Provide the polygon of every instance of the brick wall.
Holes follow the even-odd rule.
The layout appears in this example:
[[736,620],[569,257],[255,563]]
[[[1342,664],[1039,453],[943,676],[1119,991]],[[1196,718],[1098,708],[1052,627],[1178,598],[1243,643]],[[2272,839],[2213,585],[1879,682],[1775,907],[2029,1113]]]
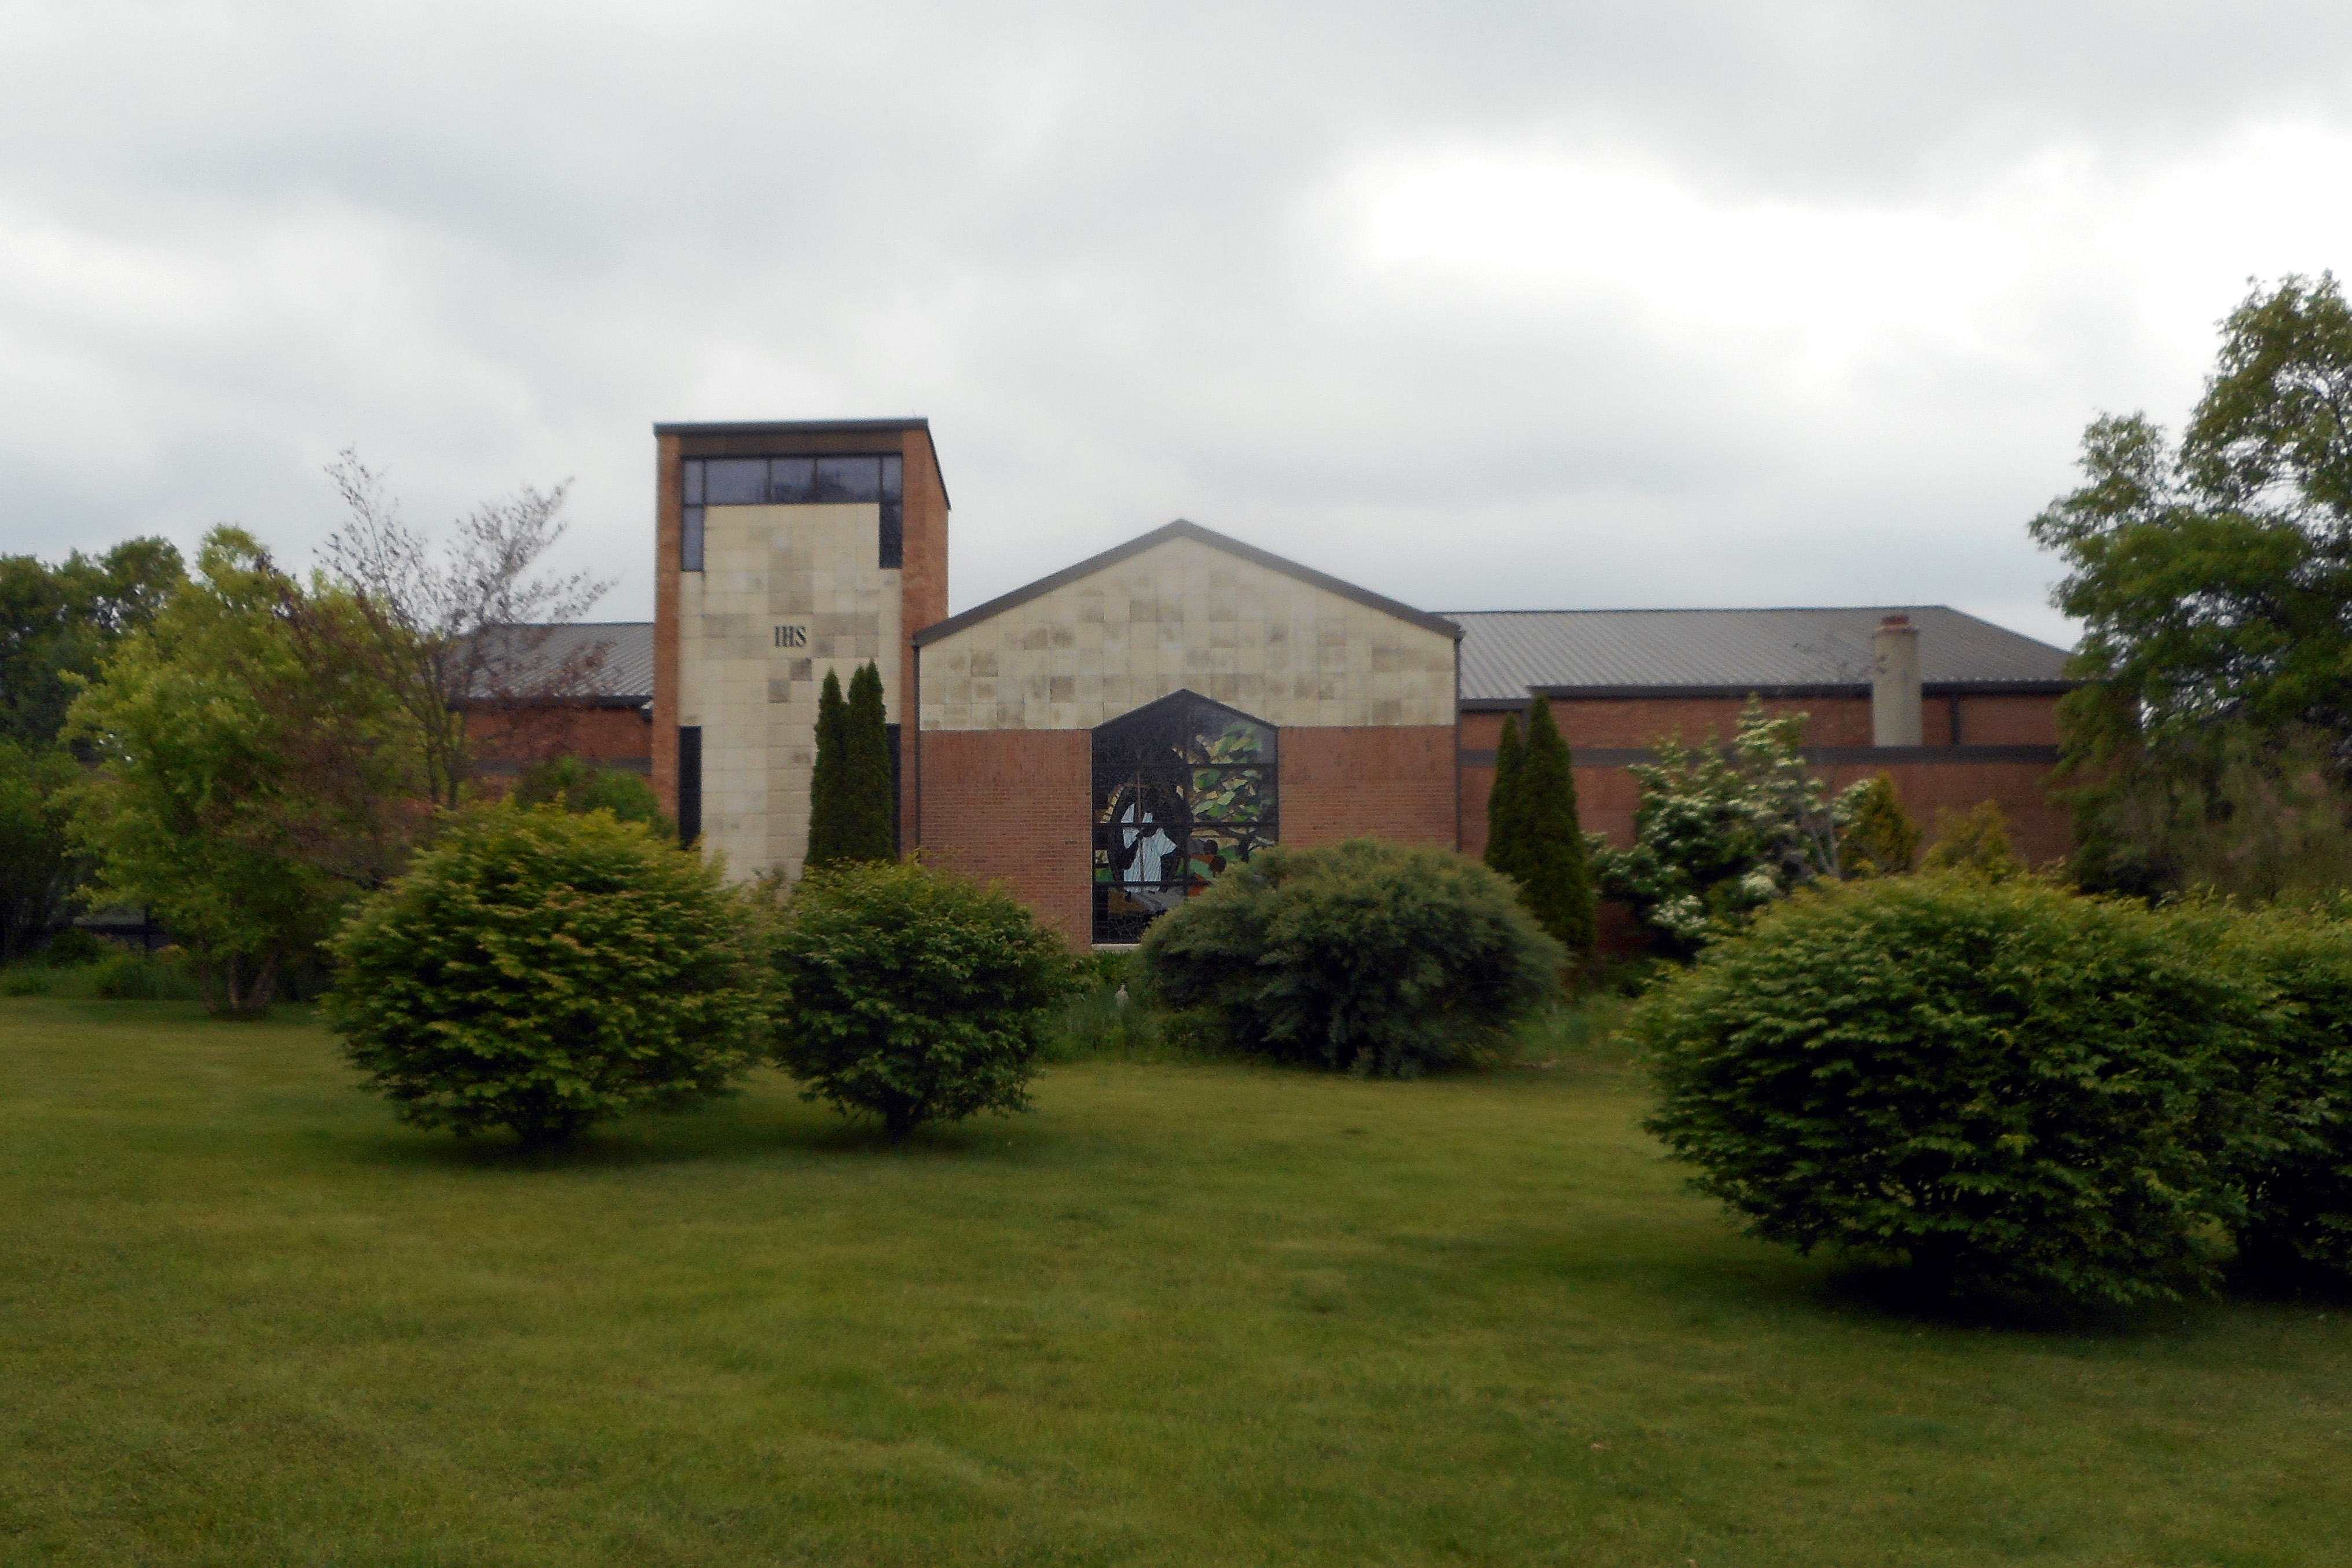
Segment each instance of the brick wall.
[[1377,837],[1398,841],[1453,845],[1455,841],[1454,728],[1451,726],[1285,728],[1279,733],[1279,811],[1281,841],[1292,844],[1325,844],[1359,837]]
[[1080,950],[1091,942],[1092,737],[1089,731],[929,731],[919,739],[920,843],[927,860],[985,880],[999,880]]
[[677,813],[680,552],[682,533],[681,445],[677,436],[657,437],[656,456],[655,603],[655,707],[650,736],[653,787],[665,813]]
[[507,710],[475,710],[467,714],[467,731],[478,760],[488,762],[528,763],[566,754],[603,762],[646,765],[651,759],[652,726],[636,709],[520,705]]
[[[1819,767],[1833,791],[1885,771],[1891,776],[1906,811],[1931,835],[1938,808],[1967,809],[1990,798],[2000,804],[2020,854],[2034,864],[2063,858],[2073,849],[2069,815],[2050,795],[2047,761],[1950,760],[1839,762]],[[1659,736],[1678,733],[1686,743],[1731,734],[1744,700],[1711,699],[1556,699],[1552,709],[1573,752],[1646,748]],[[1966,746],[2055,745],[2057,732],[2054,696],[1969,696],[1958,699],[1960,742]],[[1574,770],[1581,824],[1621,846],[1631,844],[1640,784],[1622,766],[1578,766]],[[1816,698],[1767,701],[1769,711],[1809,713],[1809,745],[1868,747],[1871,717],[1866,699]],[[1486,806],[1495,773],[1491,763],[1465,762],[1459,770],[1458,841],[1465,855],[1482,856],[1486,843]],[[1462,714],[1458,726],[1462,752],[1490,754],[1498,742],[1503,713],[1476,711]],[[1925,742],[1930,748],[1951,744],[1951,700],[1932,695],[1925,701]],[[1603,945],[1614,947],[1637,938],[1619,910],[1603,909]]]
[[[903,437],[903,551],[900,584],[900,633],[908,640],[899,650],[900,689],[891,697],[890,720],[901,726],[902,745],[910,751],[920,703],[919,659],[911,640],[915,634],[948,616],[949,504],[934,446],[926,431],[908,431]],[[902,842],[914,843],[917,803],[909,769],[902,764],[900,812]]]
[[[1678,736],[1685,743],[1696,743],[1711,733],[1728,740],[1746,704],[1745,699],[1705,698],[1559,699],[1553,700],[1553,715],[1571,749],[1645,749],[1662,736]],[[1964,695],[1958,699],[1960,742],[1972,745],[2057,743],[2056,697],[2045,695]],[[1807,713],[1807,743],[1817,746],[1867,746],[1873,743],[1870,701],[1865,698],[1818,697],[1767,700],[1762,705],[1772,714]],[[1923,743],[1929,745],[1953,744],[1953,699],[1933,693],[1923,700]],[[1475,710],[1461,715],[1462,746],[1466,750],[1492,750],[1497,743],[1504,713]]]

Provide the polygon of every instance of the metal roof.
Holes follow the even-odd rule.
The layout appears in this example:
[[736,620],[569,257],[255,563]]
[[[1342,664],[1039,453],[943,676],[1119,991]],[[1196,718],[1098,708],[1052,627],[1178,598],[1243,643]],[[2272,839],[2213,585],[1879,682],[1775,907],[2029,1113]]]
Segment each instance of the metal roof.
[[1463,636],[1461,628],[1449,619],[1432,615],[1185,520],[1179,519],[1116,547],[917,632],[910,640],[921,647],[1172,540],[1192,541],[1456,640]]
[[[635,705],[653,700],[653,626],[650,622],[616,623],[575,623],[502,628],[485,636],[514,644],[502,679],[509,691],[528,691],[544,677],[541,672],[557,670],[576,656],[583,659],[601,647],[601,654],[572,689],[531,693],[532,697],[584,700],[602,705]],[[496,692],[477,688],[476,700],[490,699]]]
[[1520,703],[1534,691],[1578,691],[1591,695],[1822,695],[1868,687],[1872,664],[1872,635],[1885,616],[1906,615],[1920,633],[1922,685],[1933,689],[2067,689],[2066,652],[1946,605],[1854,606],[1851,607],[1461,612],[1447,616],[1461,625],[1461,699],[1465,703]]

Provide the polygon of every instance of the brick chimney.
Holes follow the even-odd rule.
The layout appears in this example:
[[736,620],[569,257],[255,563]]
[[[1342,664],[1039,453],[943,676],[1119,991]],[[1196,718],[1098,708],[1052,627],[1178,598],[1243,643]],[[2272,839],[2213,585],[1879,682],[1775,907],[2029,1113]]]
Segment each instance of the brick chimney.
[[1907,615],[1885,616],[1873,637],[1873,745],[1879,747],[1923,745],[1924,738],[1918,629],[1911,625]]

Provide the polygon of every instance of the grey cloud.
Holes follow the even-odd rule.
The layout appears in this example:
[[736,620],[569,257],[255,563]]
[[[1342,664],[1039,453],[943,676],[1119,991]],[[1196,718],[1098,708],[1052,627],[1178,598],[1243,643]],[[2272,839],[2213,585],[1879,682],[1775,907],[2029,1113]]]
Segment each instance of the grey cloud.
[[354,442],[428,520],[517,485],[576,475],[577,556],[624,580],[613,613],[646,613],[652,420],[927,412],[957,496],[956,603],[966,605],[1181,512],[1430,605],[1951,599],[2060,637],[2021,522],[2060,485],[2080,426],[2104,403],[2184,404],[2200,369],[2101,285],[2095,259],[2018,289],[2001,328],[2033,351],[1893,344],[1828,386],[1807,384],[1764,342],[1710,336],[1622,299],[1365,281],[1327,204],[1367,159],[1472,144],[1544,146],[1648,162],[1717,203],[1811,202],[1866,212],[1964,194],[2039,149],[2082,144],[2111,165],[2159,168],[2259,117],[2325,120],[2344,89],[2352,19],[2336,6],[1666,5],[453,8],[14,6],[0,88],[0,351],[17,370],[0,394],[0,548],[49,550],[239,518],[299,558],[333,521],[319,464]]

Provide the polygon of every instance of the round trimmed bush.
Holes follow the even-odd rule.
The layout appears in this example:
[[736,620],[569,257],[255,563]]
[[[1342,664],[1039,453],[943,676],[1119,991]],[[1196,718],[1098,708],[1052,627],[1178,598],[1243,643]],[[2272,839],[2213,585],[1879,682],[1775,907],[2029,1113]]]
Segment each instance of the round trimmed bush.
[[2036,880],[1991,883],[1955,876],[1898,879],[1816,889],[1773,910],[1643,1000],[1631,1026],[1653,1062],[1663,1101],[1647,1126],[1699,1172],[1695,1184],[1748,1218],[1750,1233],[1779,1242],[1903,1256],[1939,1287],[2124,1305],[2212,1285],[2218,1231],[2241,1216],[2230,1170],[2243,1133],[2213,1089],[2263,1030],[2262,987],[2234,976],[2178,923],[2138,908],[2079,898]]
[[769,1005],[759,910],[725,884],[722,869],[607,813],[491,805],[463,814],[407,873],[361,909],[332,942],[340,970],[326,1008],[350,1058],[409,1122],[462,1135],[503,1126],[529,1144],[561,1143],[596,1121],[642,1109],[676,1109],[724,1093],[753,1060],[765,1035]]
[[891,1142],[901,1142],[920,1124],[1028,1110],[1027,1090],[1056,1005],[1076,986],[1076,969],[1060,937],[1039,924],[1027,908],[1006,893],[908,862],[852,862],[810,872],[793,892],[775,936],[774,953],[782,995],[774,1048],[777,1063],[802,1083],[803,1098],[880,1117]]
[[1159,998],[1176,1009],[1207,1008],[1237,1047],[1269,1056],[1368,1075],[1405,1078],[1474,1059],[1531,1008],[1558,991],[1568,952],[1536,923],[1507,879],[1453,851],[1365,839],[1326,847],[1268,847],[1224,872],[1206,891],[1149,927],[1139,951],[1143,973]]

